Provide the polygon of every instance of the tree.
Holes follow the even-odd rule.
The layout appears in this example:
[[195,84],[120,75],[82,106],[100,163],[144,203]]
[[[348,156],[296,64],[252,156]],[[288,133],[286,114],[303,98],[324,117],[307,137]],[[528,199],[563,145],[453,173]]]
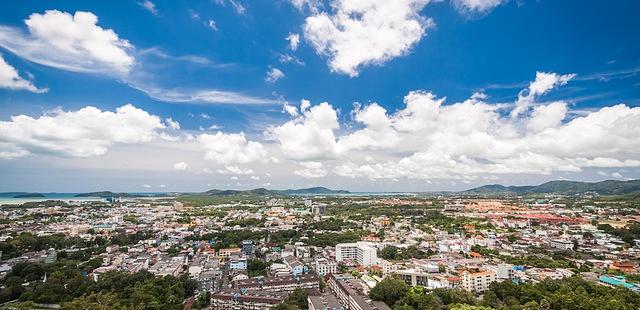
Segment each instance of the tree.
[[290,293],[285,302],[286,303],[297,306],[298,309],[307,309],[308,307],[308,303],[307,299],[308,297],[308,293],[303,289],[297,288],[299,289],[297,289]]
[[71,301],[62,305],[61,310],[118,310],[123,309],[121,310],[127,309],[121,305],[117,298],[116,294],[112,293],[93,293],[89,295],[77,298]]
[[407,284],[402,280],[395,277],[387,277],[381,281],[372,289],[370,293],[370,297],[374,300],[383,301],[389,306],[393,306],[397,301],[404,297],[408,290]]
[[451,306],[450,305],[449,310],[493,310],[493,308],[482,306],[476,306],[464,304],[455,304]]
[[275,310],[299,310],[299,308],[297,306],[286,303],[282,303],[270,309]]

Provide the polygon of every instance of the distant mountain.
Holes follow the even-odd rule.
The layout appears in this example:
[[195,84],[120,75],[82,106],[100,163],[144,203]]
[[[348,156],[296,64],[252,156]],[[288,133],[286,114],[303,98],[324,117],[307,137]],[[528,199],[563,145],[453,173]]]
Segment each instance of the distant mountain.
[[209,196],[230,196],[234,195],[253,196],[277,196],[282,194],[263,188],[256,188],[258,189],[244,190],[223,190],[213,189],[205,192],[202,194]]
[[348,194],[351,192],[344,190],[335,190],[329,189],[325,187],[313,187],[309,188],[295,189],[280,190],[276,190],[275,192],[288,195],[317,195],[338,194]]
[[552,193],[579,194],[589,192],[594,192],[601,195],[625,195],[629,194],[640,193],[640,180],[621,181],[611,180],[596,182],[562,181],[552,181],[536,186],[505,186],[497,184],[483,186],[464,191],[461,193],[478,194],[515,194],[519,195],[528,194],[545,194]]
[[100,192],[96,192],[82,193],[74,195],[74,197],[98,197],[102,198],[111,197],[144,197],[145,195],[126,193],[116,193],[109,191],[98,191]]
[[351,192],[343,190],[334,190],[323,187],[313,187],[311,188],[296,189],[278,190],[269,190],[264,188],[260,188],[248,190],[226,190],[212,189],[201,194],[211,196],[230,196],[234,195],[255,196],[271,196],[294,195],[316,195],[339,194],[347,194]]
[[40,193],[21,193],[13,196],[12,198],[42,198],[46,197],[46,196]]

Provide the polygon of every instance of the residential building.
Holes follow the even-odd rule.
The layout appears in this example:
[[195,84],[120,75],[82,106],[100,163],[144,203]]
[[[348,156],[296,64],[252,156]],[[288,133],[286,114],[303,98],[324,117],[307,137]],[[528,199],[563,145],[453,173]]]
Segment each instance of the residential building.
[[480,293],[489,290],[489,285],[497,280],[497,276],[495,272],[491,271],[485,271],[483,272],[477,272],[473,273],[465,272],[462,278],[462,288],[468,291]]
[[341,262],[349,261],[358,263],[358,264],[367,266],[376,265],[378,260],[377,255],[377,249],[369,243],[365,242],[358,242],[356,243],[343,243],[337,244],[335,248],[336,254],[336,261]]
[[263,310],[270,309],[283,302],[289,294],[285,292],[261,291],[240,289],[241,290],[226,289],[211,294],[211,305],[212,309],[229,310]]
[[260,277],[237,281],[233,284],[235,288],[239,288],[253,290],[280,291],[292,291],[299,288],[306,289],[319,288],[320,284],[320,279],[314,275],[306,274],[307,275],[293,276],[291,275],[275,277]]
[[320,258],[315,261],[315,272],[320,276],[324,276],[328,274],[332,274],[337,272],[337,263],[334,261],[329,261],[328,259],[324,258]]

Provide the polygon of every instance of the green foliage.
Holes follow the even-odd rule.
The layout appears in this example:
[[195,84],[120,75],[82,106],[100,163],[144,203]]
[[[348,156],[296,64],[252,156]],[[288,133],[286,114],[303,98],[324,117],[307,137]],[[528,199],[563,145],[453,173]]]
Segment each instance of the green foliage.
[[640,239],[640,223],[634,222],[623,228],[615,228],[608,224],[600,224],[597,226],[599,230],[603,230],[607,233],[614,235],[620,238],[629,245],[634,245],[634,239]]
[[267,269],[269,266],[266,262],[260,259],[249,259],[247,262],[247,270],[249,277],[264,276],[268,275],[267,274]]
[[343,232],[315,234],[310,237],[309,242],[310,245],[321,247],[330,246],[334,246],[339,243],[346,243],[355,242],[361,239],[363,232],[358,230],[359,231],[347,231]]
[[232,221],[227,222],[225,226],[232,227],[236,226],[245,227],[255,227],[260,226],[266,221],[262,219],[251,218],[247,218],[245,219],[240,219]]
[[[169,276],[158,278],[146,271],[133,274],[117,271],[108,272],[101,276],[97,282],[81,273],[84,268],[92,268],[97,262],[92,260],[80,265],[77,261],[64,260],[49,264],[39,264],[29,263],[17,264],[9,274],[3,280],[2,285],[6,288],[0,289],[0,302],[4,302],[18,298],[23,302],[32,302],[44,304],[63,304],[63,309],[182,309],[182,302],[194,293],[197,283],[186,276],[176,277]],[[47,276],[47,282],[42,282],[45,272]],[[30,283],[26,288],[22,284],[26,282]]]
[[355,225],[349,222],[347,222],[341,219],[333,218],[331,219],[325,220],[313,223],[307,226],[307,229],[314,230],[339,231],[346,229],[355,228]]
[[397,301],[401,299],[406,295],[409,290],[409,288],[406,283],[402,280],[394,277],[386,277],[375,286],[370,292],[369,296],[374,300],[382,301],[389,305],[394,305]]
[[435,253],[431,252],[432,251],[426,252],[420,250],[414,245],[413,245],[403,249],[393,246],[387,246],[378,252],[378,256],[384,259],[395,260],[404,260],[414,258],[421,259],[426,258]]
[[[427,294],[423,287],[413,287],[409,289],[402,289],[398,279],[388,282],[382,281],[371,292],[372,299],[383,301],[397,310],[488,310],[492,309],[509,310],[568,309],[581,309],[608,310],[619,309],[623,310],[640,309],[640,294],[621,288],[613,288],[607,287],[575,277],[558,280],[545,280],[539,283],[529,283],[517,285],[508,281],[492,283],[489,290],[480,299],[468,292],[457,289],[436,289]],[[398,292],[404,291],[399,298]]]

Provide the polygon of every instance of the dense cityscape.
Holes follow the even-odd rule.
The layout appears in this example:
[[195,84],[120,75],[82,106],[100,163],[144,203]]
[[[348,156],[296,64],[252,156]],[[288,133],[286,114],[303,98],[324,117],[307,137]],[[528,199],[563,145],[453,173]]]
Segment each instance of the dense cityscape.
[[0,1],[0,310],[640,310],[640,0],[496,0],[61,0]]
[[[308,191],[325,193],[292,195],[261,189],[249,191],[210,191],[206,193],[151,197],[122,197],[104,191],[94,200],[41,200],[16,205],[2,204],[0,246],[0,302],[7,309],[381,309],[636,309],[640,304],[640,228],[637,195],[600,195],[595,192],[539,194],[492,193],[483,188],[466,192],[422,194],[346,194],[321,188]],[[636,180],[625,185],[638,187]]]

